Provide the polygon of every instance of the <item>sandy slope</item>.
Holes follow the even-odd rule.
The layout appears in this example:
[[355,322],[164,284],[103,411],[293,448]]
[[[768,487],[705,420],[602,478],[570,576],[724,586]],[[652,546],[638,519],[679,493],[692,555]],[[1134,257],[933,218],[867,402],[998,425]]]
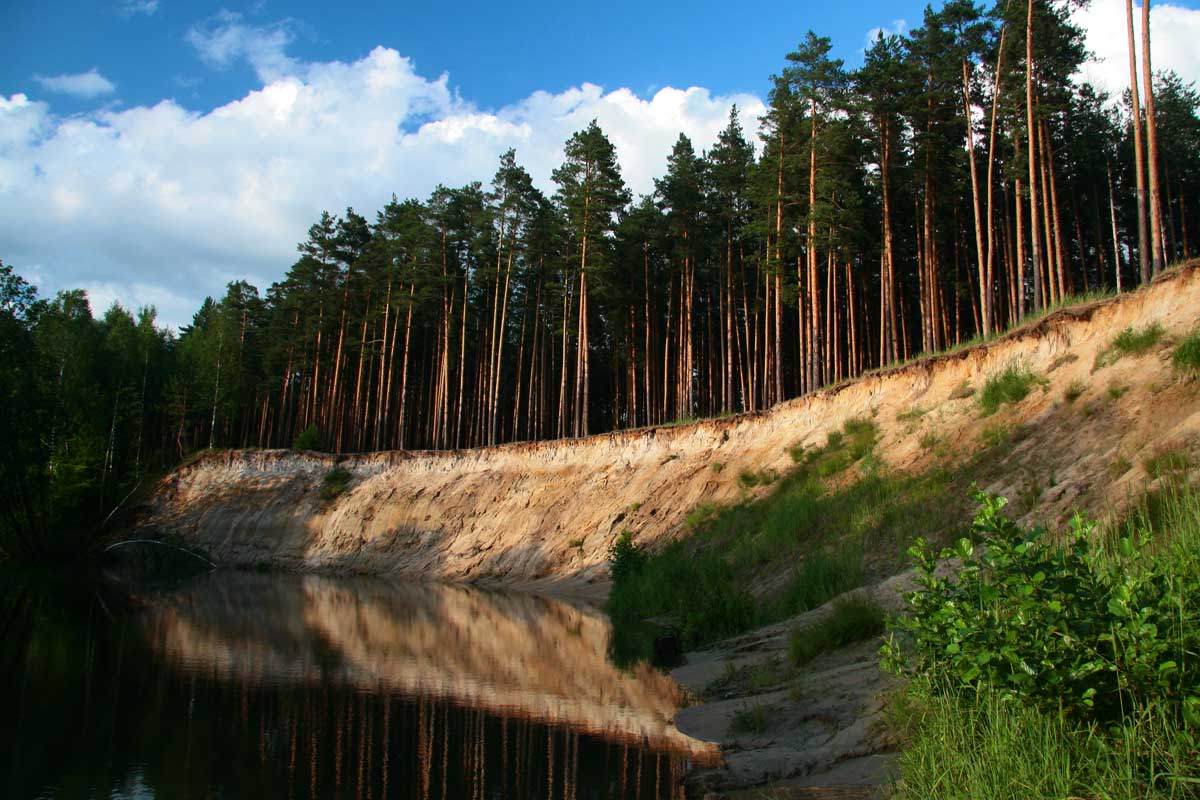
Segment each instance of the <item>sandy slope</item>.
[[[146,525],[184,537],[225,563],[268,564],[295,569],[409,574],[430,578],[524,584],[557,580],[600,581],[605,577],[607,548],[624,527],[633,530],[641,544],[652,546],[682,534],[684,516],[700,502],[729,503],[743,495],[737,477],[744,469],[789,468],[788,446],[820,443],[847,419],[872,414],[882,431],[877,455],[896,468],[916,468],[935,456],[920,444],[927,432],[956,453],[976,448],[985,424],[1020,425],[1025,435],[1011,455],[1012,467],[992,489],[1017,494],[1037,480],[1036,513],[1051,519],[1079,506],[1097,513],[1146,485],[1142,458],[1165,446],[1193,442],[1200,427],[1200,395],[1194,381],[1180,380],[1170,367],[1168,347],[1094,371],[1095,358],[1122,328],[1158,321],[1172,339],[1184,336],[1200,318],[1200,262],[1195,262],[1132,294],[1061,311],[994,342],[890,369],[780,405],[768,411],[682,426],[605,434],[582,439],[449,452],[394,452],[342,457],[280,450],[217,452],[179,469],[159,484],[144,515]],[[1045,387],[997,417],[981,420],[975,400],[955,396],[1016,361],[1048,379]],[[323,478],[336,462],[353,474],[350,489],[326,508],[318,495]],[[1073,404],[1064,402],[1064,390],[1077,380],[1086,390]],[[915,422],[895,418],[918,406],[927,413]],[[1109,396],[1110,385],[1129,389],[1116,400]],[[1028,469],[1036,455],[1037,476]]]

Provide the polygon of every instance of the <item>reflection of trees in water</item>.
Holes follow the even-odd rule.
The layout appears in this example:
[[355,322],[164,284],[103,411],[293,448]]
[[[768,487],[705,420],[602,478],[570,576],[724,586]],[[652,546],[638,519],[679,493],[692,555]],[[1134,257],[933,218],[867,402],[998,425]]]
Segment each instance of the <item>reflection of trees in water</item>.
[[[34,612],[20,593],[0,590],[1,624],[8,633],[23,625],[28,636],[4,639],[0,695],[9,711],[0,727],[0,796],[36,796],[52,782],[59,796],[130,796],[149,786],[149,796],[192,798],[220,796],[481,798],[488,797],[621,798],[677,797],[684,770],[714,753],[682,736],[657,734],[658,701],[621,708],[662,694],[654,680],[638,690],[639,677],[620,673],[603,662],[605,639],[587,643],[604,618],[589,609],[551,600],[456,589],[390,588],[385,582],[219,575],[179,594],[143,599],[155,606],[144,613],[110,619],[93,600],[54,613]],[[524,682],[512,683],[524,663],[561,636],[563,644],[543,659],[553,667],[583,672],[556,681],[532,664]],[[583,699],[554,695],[590,680],[595,689]],[[440,668],[445,691],[416,692]],[[515,660],[486,673],[486,665],[501,656]],[[523,626],[531,632],[524,646],[513,639]],[[599,664],[580,656],[591,648],[600,654]],[[589,723],[579,715],[595,711],[601,717]],[[483,640],[488,629],[494,634],[490,651]]]

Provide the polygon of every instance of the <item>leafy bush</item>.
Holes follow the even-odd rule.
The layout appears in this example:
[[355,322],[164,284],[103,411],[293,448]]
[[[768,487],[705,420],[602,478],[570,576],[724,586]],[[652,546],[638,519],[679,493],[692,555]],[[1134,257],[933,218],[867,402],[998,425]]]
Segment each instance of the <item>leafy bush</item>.
[[1186,338],[1175,347],[1172,356],[1173,365],[1178,371],[1194,375],[1200,374],[1200,326],[1196,326]]
[[1016,403],[1024,399],[1036,384],[1042,381],[1025,366],[1010,363],[1004,370],[989,377],[979,393],[978,401],[983,416],[989,416],[995,413],[1001,405]]
[[335,467],[326,473],[323,479],[320,494],[322,501],[327,504],[331,502],[347,490],[352,475],[345,469],[341,467]]
[[296,450],[307,450],[314,451],[320,449],[320,441],[318,432],[315,425],[311,425],[295,437],[292,447]]
[[609,548],[609,568],[610,576],[615,583],[620,583],[640,574],[646,563],[647,555],[634,543],[632,532],[625,528]]
[[1004,499],[976,493],[980,508],[973,524],[976,544],[965,538],[940,555],[963,560],[957,577],[937,577],[936,560],[919,539],[910,552],[917,564],[921,589],[906,595],[909,613],[895,622],[894,629],[911,637],[911,652],[902,652],[894,640],[884,648],[885,663],[894,669],[927,678],[937,685],[981,690],[985,688],[1076,719],[1117,722],[1137,708],[1166,703],[1200,724],[1200,666],[1192,656],[1200,646],[1196,617],[1200,609],[1200,571],[1179,571],[1174,559],[1154,559],[1147,548],[1148,537],[1120,536],[1110,553],[1096,545],[1095,526],[1078,515],[1072,518],[1068,543],[1060,546],[1047,541],[1042,529],[1025,530],[1003,515]]
[[835,602],[832,614],[809,628],[793,630],[789,643],[789,655],[793,665],[800,666],[821,654],[855,642],[867,639],[882,633],[885,627],[885,613],[877,603],[867,597],[853,596]]

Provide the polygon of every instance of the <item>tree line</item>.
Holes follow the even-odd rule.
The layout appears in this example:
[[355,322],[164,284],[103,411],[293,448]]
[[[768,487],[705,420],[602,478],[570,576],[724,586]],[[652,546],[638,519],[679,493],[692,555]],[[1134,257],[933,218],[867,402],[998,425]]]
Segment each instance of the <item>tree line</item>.
[[1078,293],[1127,289],[1196,249],[1200,179],[1200,93],[1170,72],[1152,76],[1145,15],[1141,64],[1134,60],[1134,20],[1127,6],[1132,90],[1116,101],[1075,77],[1086,56],[1081,33],[1058,0],[1002,1],[987,10],[967,0],[950,0],[906,35],[878,36],[855,71],[830,56],[831,41],[809,32],[774,77],[756,148],[735,107],[717,140],[701,151],[681,133],[651,194],[634,199],[622,178],[614,147],[595,121],[568,140],[549,195],[539,190],[510,150],[489,182],[436,188],[426,200],[394,198],[370,220],[351,209],[315,221],[286,275],[263,292],[239,280],[219,300],[209,298],[177,336],[156,327],[153,308],[132,314],[116,305],[96,320],[79,290],[44,300],[9,267],[3,267],[6,391],[5,424],[15,425],[3,482],[13,531],[100,517],[146,476],[201,448],[303,446],[339,451],[469,447],[576,436],[763,408],[880,366],[989,335]]

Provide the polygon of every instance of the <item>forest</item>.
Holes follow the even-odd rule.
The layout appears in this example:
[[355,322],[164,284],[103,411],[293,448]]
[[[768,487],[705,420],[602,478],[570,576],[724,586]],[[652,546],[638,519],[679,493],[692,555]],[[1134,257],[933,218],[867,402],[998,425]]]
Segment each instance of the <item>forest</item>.
[[0,551],[12,556],[74,546],[166,469],[200,449],[297,447],[338,452],[462,448],[586,435],[761,409],[886,365],[988,337],[1081,294],[1127,291],[1197,251],[1200,211],[1200,92],[1171,72],[1152,72],[1145,20],[1135,60],[1132,9],[1129,14],[1131,92],[1112,98],[1077,77],[1088,52],[1064,2],[1040,0],[981,8],[969,0],[949,0],[907,35],[879,35],[855,71],[831,56],[832,42],[809,31],[771,79],[768,110],[761,120],[742,120],[735,107],[715,142],[697,144],[680,134],[652,194],[634,199],[622,178],[614,146],[595,122],[568,139],[550,196],[538,189],[512,150],[503,155],[490,182],[437,188],[426,199],[394,197],[370,219],[353,209],[320,215],[282,279],[263,290],[238,280],[176,333],[157,325],[155,310],[112,307],[96,318],[81,289],[42,299],[13,266],[0,264],[0,420],[6,445],[0,464]]

